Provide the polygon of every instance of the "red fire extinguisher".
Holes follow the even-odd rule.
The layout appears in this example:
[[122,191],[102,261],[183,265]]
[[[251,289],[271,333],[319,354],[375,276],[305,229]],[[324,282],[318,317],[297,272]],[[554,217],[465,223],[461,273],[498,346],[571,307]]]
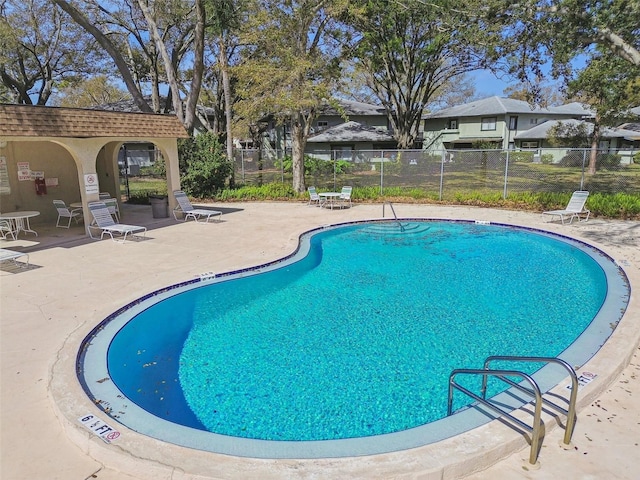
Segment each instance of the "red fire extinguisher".
[[37,195],[43,195],[47,194],[46,184],[44,178],[36,178],[35,181],[35,187]]

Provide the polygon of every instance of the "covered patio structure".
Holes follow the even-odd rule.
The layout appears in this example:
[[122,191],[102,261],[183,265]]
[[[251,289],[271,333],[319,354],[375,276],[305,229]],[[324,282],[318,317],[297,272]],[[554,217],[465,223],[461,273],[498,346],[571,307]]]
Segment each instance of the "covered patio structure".
[[118,164],[118,152],[123,144],[129,142],[146,142],[154,144],[166,162],[166,177],[170,208],[175,208],[176,201],[171,192],[180,189],[177,138],[188,138],[186,130],[175,116],[143,113],[131,113],[24,105],[0,105],[0,208],[1,212],[34,210],[40,213],[33,223],[54,223],[58,215],[51,201],[82,202],[84,219],[90,218],[88,203],[99,199],[99,192],[108,192],[120,202],[120,176]]

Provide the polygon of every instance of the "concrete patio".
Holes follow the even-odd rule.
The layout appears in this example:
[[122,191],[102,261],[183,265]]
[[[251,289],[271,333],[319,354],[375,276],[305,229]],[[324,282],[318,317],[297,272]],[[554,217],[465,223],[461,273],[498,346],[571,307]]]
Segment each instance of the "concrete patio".
[[0,268],[1,307],[0,478],[13,480],[32,479],[229,479],[394,478],[553,479],[638,478],[636,459],[640,453],[640,361],[638,350],[640,335],[640,222],[595,219],[570,225],[547,222],[540,214],[503,210],[411,204],[395,204],[398,217],[450,218],[489,221],[532,227],[572,236],[605,251],[624,268],[633,289],[626,315],[605,346],[587,365],[599,376],[580,392],[578,420],[570,451],[559,446],[563,431],[559,427],[547,432],[537,467],[527,465],[529,447],[522,437],[498,421],[444,442],[407,451],[367,457],[303,460],[258,460],[230,457],[191,450],[154,441],[119,426],[124,438],[108,445],[84,429],[76,419],[84,413],[93,413],[112,425],[117,423],[92,406],[75,377],[74,359],[81,340],[98,323],[121,306],[165,286],[193,278],[205,272],[223,272],[273,261],[295,250],[300,233],[320,225],[382,217],[381,204],[355,204],[351,209],[327,210],[300,203],[261,203],[216,204],[215,209],[223,211],[222,222],[208,224],[151,218],[151,207],[123,205],[123,223],[148,226],[146,240],[117,243],[107,238],[98,242],[85,237],[82,225],[68,230],[32,223],[39,236],[21,234],[18,240],[0,240],[0,247],[28,251],[31,265],[26,269],[4,264]]

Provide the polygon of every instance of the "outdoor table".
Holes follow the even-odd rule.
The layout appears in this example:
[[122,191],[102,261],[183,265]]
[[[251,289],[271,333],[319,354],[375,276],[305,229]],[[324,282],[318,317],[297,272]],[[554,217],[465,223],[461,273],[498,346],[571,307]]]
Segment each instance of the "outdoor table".
[[14,229],[14,233],[17,237],[20,231],[32,233],[37,236],[37,232],[31,229],[29,222],[29,218],[34,217],[40,215],[40,212],[36,211],[18,211],[16,212],[12,212],[4,213],[0,214],[0,220],[7,220],[13,225]]
[[82,208],[83,206],[82,202],[72,202],[74,203],[70,203],[69,206],[74,209],[77,208]]
[[334,206],[337,202],[336,202],[341,196],[341,192],[326,192],[322,193],[317,194],[322,198],[325,200],[321,202],[321,206],[326,206],[328,205],[333,210]]

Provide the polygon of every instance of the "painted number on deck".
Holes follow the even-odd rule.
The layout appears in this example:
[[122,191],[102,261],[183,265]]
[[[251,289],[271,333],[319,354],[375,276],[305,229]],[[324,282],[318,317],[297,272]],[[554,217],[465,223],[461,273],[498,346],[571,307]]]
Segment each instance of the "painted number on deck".
[[[598,376],[597,375],[597,374],[586,371],[584,371],[579,374],[577,379],[578,381],[578,390],[585,386]],[[571,384],[569,384],[565,387],[570,390],[571,388]]]
[[120,432],[114,429],[94,415],[89,414],[80,418],[79,417],[79,421],[89,430],[100,437],[104,441],[107,443],[110,443],[120,437]]

